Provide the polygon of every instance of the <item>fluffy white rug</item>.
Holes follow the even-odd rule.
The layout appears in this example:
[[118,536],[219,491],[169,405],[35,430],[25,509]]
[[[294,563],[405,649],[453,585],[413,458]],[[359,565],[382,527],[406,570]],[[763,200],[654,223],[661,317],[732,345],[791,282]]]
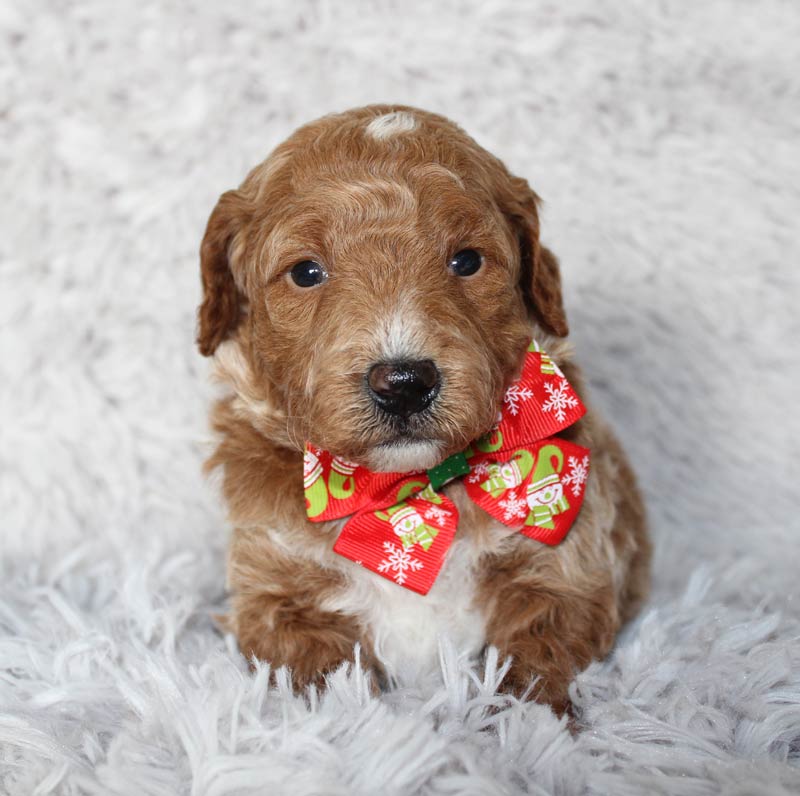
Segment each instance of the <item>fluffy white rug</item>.
[[[787,794],[800,792],[800,547],[797,389],[800,281],[796,231],[800,205],[800,72],[797,68],[800,9],[787,2],[634,3],[590,0],[560,5],[542,2],[332,3],[311,0],[212,4],[34,0],[7,0],[0,5],[0,184],[2,191],[0,322],[0,791],[4,794],[259,794]],[[584,729],[574,737],[546,708],[504,701],[493,693],[498,673],[481,682],[450,645],[443,644],[441,671],[424,690],[371,697],[358,671],[339,671],[325,695],[295,698],[263,668],[254,675],[208,617],[221,607],[226,533],[218,498],[198,472],[206,447],[207,365],[193,350],[194,312],[199,297],[196,249],[214,199],[298,124],[322,113],[372,101],[404,101],[449,114],[527,178],[547,200],[543,235],[562,259],[574,339],[598,403],[620,430],[647,490],[657,547],[655,592],[647,613],[622,637],[612,658],[577,677],[573,692]]]

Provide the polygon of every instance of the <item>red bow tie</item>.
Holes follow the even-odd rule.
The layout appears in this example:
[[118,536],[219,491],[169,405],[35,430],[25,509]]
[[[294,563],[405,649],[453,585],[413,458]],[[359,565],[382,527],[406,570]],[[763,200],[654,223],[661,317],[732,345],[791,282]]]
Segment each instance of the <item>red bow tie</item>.
[[552,436],[577,421],[586,410],[559,369],[534,341],[528,348],[521,378],[506,391],[499,421],[494,430],[427,472],[375,473],[307,444],[304,461],[304,480],[308,517],[313,521],[326,521],[350,516],[333,547],[337,553],[413,591],[426,595],[436,578],[456,531],[459,516],[455,504],[438,490],[449,481],[462,476],[468,497],[494,518],[533,539],[555,546],[565,537],[580,511],[589,469],[589,449]]

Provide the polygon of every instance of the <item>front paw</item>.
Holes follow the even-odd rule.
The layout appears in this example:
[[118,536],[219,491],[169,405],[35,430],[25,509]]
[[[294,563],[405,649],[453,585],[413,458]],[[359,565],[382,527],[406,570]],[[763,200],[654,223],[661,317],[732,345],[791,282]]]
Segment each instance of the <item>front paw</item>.
[[[356,659],[355,647],[359,645],[359,663],[366,671],[376,669],[370,644],[360,636],[359,629],[349,617],[323,611],[312,605],[298,605],[288,601],[277,600],[271,595],[263,594],[237,595],[234,599],[234,610],[226,623],[236,636],[243,655],[251,660],[255,658],[270,663],[273,668],[288,667],[294,689],[298,692],[305,690],[309,685],[324,686],[326,676],[347,663],[354,663]],[[375,689],[379,681],[376,673],[371,679]]]
[[519,697],[550,705],[561,715],[570,708],[568,688],[575,676],[593,660],[603,658],[611,648],[619,625],[612,603],[596,594],[586,598],[533,592],[519,595],[517,600],[503,602],[507,606],[515,606],[496,624],[496,631],[490,639],[503,655],[512,657],[511,665],[500,689]]
[[572,704],[568,694],[569,686],[577,672],[564,659],[565,671],[560,671],[555,669],[547,659],[547,654],[537,662],[533,662],[534,651],[527,649],[528,659],[519,662],[513,660],[510,668],[499,687],[499,692],[511,695],[518,699],[531,700],[550,706],[556,715],[561,716],[565,714],[571,715]]

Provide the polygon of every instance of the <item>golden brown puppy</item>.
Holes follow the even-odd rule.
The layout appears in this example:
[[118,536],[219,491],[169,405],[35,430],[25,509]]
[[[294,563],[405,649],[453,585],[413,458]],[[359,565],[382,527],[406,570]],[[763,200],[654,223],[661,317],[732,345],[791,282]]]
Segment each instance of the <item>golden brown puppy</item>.
[[[303,449],[305,440],[376,472],[431,468],[493,427],[504,391],[518,374],[527,344],[534,336],[585,399],[579,371],[572,361],[556,258],[540,244],[536,194],[454,124],[438,115],[402,106],[370,106],[322,118],[301,128],[249,174],[239,189],[223,193],[209,221],[200,252],[204,299],[199,311],[199,349],[216,360],[216,376],[231,389],[213,408],[212,423],[221,441],[206,467],[222,469],[224,493],[234,529],[229,565],[232,606],[230,621],[243,653],[290,666],[297,686],[316,680],[352,656],[357,641],[380,682],[410,682],[436,665],[438,635],[446,634],[471,654],[492,643],[514,660],[504,686],[519,694],[538,676],[533,696],[562,708],[574,673],[608,652],[622,623],[634,614],[647,590],[650,549],[636,480],[616,439],[593,410],[561,435],[592,450],[592,468],[581,513],[564,541],[554,548],[519,535],[470,503],[459,480],[443,488],[461,512],[457,534],[438,579],[426,597],[403,589],[331,551],[343,522],[309,522],[303,489]],[[432,362],[436,392],[399,419],[378,405],[364,378],[377,363]]]

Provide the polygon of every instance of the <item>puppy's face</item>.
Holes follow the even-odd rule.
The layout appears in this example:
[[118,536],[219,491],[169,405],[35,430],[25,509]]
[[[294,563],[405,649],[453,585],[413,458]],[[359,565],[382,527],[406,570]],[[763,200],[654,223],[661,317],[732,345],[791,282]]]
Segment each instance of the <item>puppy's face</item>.
[[516,375],[531,334],[531,318],[553,334],[566,334],[556,262],[539,244],[535,194],[454,125],[440,117],[417,110],[370,107],[319,120],[299,130],[248,176],[240,189],[223,195],[210,220],[201,252],[205,299],[200,311],[199,348],[208,355],[228,336],[238,337],[255,379],[282,404],[290,437],[299,445],[305,440],[373,470],[427,469],[493,427],[505,387]]

